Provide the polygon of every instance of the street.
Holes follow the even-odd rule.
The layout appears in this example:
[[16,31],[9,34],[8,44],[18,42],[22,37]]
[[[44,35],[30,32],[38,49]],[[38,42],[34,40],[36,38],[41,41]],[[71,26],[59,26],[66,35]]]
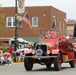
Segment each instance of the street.
[[41,75],[39,74],[46,75],[76,75],[76,68],[71,68],[69,64],[68,63],[64,63],[64,65],[63,63],[60,71],[55,71],[53,66],[53,64],[51,69],[47,69],[45,65],[34,64],[32,71],[26,71],[23,64],[19,64],[5,65],[0,65],[0,75]]

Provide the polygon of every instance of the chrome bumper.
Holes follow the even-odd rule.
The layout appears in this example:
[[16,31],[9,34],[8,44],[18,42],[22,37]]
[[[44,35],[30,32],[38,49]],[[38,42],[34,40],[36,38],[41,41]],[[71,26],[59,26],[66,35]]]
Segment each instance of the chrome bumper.
[[58,56],[25,56],[25,58],[56,58]]

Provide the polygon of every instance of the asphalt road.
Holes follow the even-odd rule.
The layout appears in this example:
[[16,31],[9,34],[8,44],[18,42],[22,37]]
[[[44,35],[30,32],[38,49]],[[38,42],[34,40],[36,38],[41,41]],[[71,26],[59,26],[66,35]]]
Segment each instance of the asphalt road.
[[55,71],[53,66],[53,64],[51,69],[47,69],[45,65],[34,64],[32,71],[26,71],[23,64],[19,64],[5,65],[0,65],[0,75],[76,75],[76,68],[71,68],[69,64],[67,63],[66,63],[62,64],[61,68],[62,67],[60,71]]

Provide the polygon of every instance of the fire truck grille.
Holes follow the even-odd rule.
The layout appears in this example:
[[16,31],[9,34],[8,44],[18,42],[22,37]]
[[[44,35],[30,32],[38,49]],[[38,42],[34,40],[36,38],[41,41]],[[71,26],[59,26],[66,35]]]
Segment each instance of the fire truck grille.
[[47,54],[47,46],[45,45],[37,45],[36,47],[36,51],[37,49],[41,49],[43,53],[42,52],[42,56],[46,56]]

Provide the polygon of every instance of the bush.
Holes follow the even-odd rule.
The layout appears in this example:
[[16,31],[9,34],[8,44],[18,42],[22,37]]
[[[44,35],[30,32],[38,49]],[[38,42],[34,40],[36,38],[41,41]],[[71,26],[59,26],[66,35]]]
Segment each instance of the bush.
[[3,53],[6,52],[7,52],[7,48],[5,47],[0,46],[1,50],[2,48]]

